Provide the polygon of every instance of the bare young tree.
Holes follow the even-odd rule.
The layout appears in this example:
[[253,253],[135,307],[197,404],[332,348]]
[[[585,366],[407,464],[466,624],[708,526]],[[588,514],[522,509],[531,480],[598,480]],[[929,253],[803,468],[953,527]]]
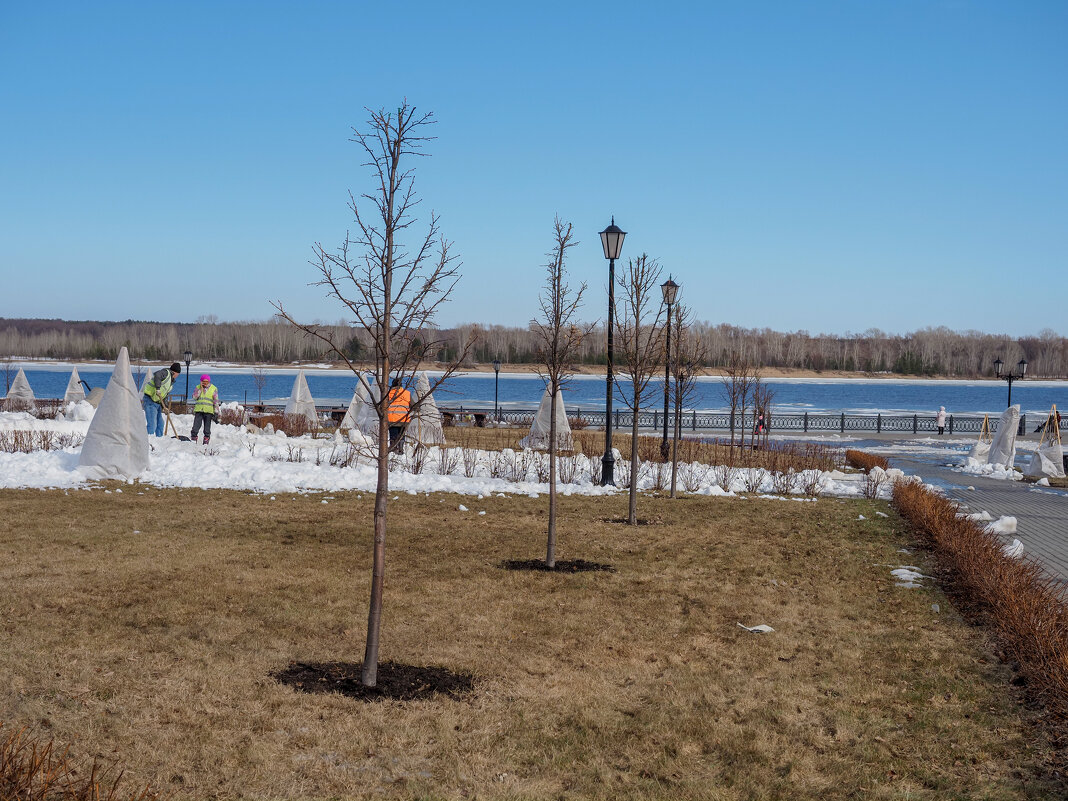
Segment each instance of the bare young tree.
[[[355,231],[348,233],[336,252],[329,252],[316,242],[312,264],[319,273],[319,284],[352,315],[353,325],[367,333],[375,359],[375,382],[382,389],[372,401],[378,418],[377,475],[373,523],[373,566],[365,651],[360,683],[371,688],[377,683],[385,566],[389,469],[388,411],[391,398],[387,388],[393,376],[408,386],[422,360],[441,349],[442,343],[433,337],[435,312],[449,298],[459,277],[458,264],[440,230],[438,216],[431,212],[426,232],[414,235],[411,250],[401,241],[416,221],[413,211],[419,201],[414,191],[414,168],[407,166],[410,157],[423,155],[423,147],[432,137],[423,135],[424,128],[434,122],[432,113],[419,113],[406,101],[394,112],[368,109],[367,131],[353,130],[353,139],[366,154],[375,189],[356,198],[350,193],[349,207],[355,218]],[[321,342],[356,374],[360,370],[345,352],[347,341],[338,339],[332,328],[299,323],[276,301],[277,315]],[[448,378],[466,355],[466,349],[444,368],[442,376],[431,384],[432,391]],[[422,398],[413,401],[410,412],[416,414]]]
[[660,266],[657,261],[644,254],[630,261],[617,279],[621,294],[620,310],[616,318],[616,338],[621,359],[622,372],[631,380],[630,393],[616,378],[624,403],[632,413],[628,524],[637,525],[636,507],[637,485],[639,476],[638,437],[639,414],[642,404],[651,401],[650,382],[656,372],[664,353],[662,320],[665,310],[659,291]]
[[260,367],[252,369],[252,377],[258,393],[258,404],[262,406],[262,394],[268,380],[266,370]]
[[565,264],[568,249],[579,243],[573,239],[572,224],[561,221],[558,216],[554,222],[554,247],[548,254],[549,260],[546,266],[546,280],[539,302],[540,316],[531,321],[531,329],[538,342],[538,356],[544,369],[539,371],[547,386],[550,396],[549,463],[549,508],[548,529],[545,564],[551,569],[555,567],[556,532],[557,428],[557,395],[567,384],[572,376],[574,356],[593,326],[576,324],[575,317],[587,285],[583,282],[575,291],[568,286]]
[[766,447],[769,435],[771,406],[775,393],[772,387],[764,383],[758,374],[753,382],[752,393],[755,419],[763,418],[764,425],[761,431],[754,431],[752,444],[755,445],[758,437],[761,445]]
[[751,362],[736,352],[732,352],[724,369],[725,374],[722,379],[724,391],[730,414],[731,448],[734,446],[735,428],[739,427],[739,446],[744,447],[746,425],[744,419],[751,397],[753,382],[756,376]]
[[677,344],[671,360],[671,372],[673,380],[671,395],[674,410],[670,496],[676,498],[678,458],[678,442],[681,437],[681,419],[683,406],[694,401],[697,396],[696,378],[708,355],[703,342],[695,334],[692,327],[695,317],[691,309],[680,303],[675,306],[673,320],[669,322],[673,327],[673,339]]

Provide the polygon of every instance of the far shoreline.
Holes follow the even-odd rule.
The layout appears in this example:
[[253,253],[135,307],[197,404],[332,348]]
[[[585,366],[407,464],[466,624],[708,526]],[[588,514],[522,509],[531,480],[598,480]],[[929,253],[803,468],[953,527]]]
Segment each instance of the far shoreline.
[[[753,369],[761,378],[767,380],[785,380],[796,379],[841,381],[854,380],[991,382],[999,380],[991,376],[953,376],[941,374],[922,375],[882,372],[801,369],[797,368],[764,367]],[[351,370],[342,362],[242,363],[226,361],[192,361],[189,371],[249,371],[260,368],[271,371],[297,371],[303,369],[308,371],[345,373]],[[113,364],[108,360],[76,360],[15,357],[3,357],[0,366],[1,372],[5,361],[15,368],[23,367],[27,369],[108,368]],[[537,375],[542,368],[538,365],[502,363],[500,373],[507,375]],[[594,377],[606,377],[606,367],[599,365],[578,365],[572,371],[573,376]],[[494,373],[492,363],[475,363],[462,365],[456,372],[462,374]],[[700,378],[724,379],[727,374],[713,368],[706,368],[697,373]],[[162,360],[132,360],[131,365],[135,368],[154,368],[158,365],[165,366]],[[447,366],[440,362],[429,362],[420,365],[418,369],[430,372],[442,372]],[[1067,382],[1067,377],[1034,377],[1027,378],[1028,383],[1042,381]],[[356,361],[355,366],[363,373],[372,372],[375,364]],[[184,361],[178,361],[184,367]]]

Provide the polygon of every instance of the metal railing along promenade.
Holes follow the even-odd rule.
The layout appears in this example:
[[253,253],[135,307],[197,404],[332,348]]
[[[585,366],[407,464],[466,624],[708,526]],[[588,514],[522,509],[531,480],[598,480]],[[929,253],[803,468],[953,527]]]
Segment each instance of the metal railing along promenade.
[[[834,413],[773,414],[765,422],[770,432],[810,433],[833,432],[841,433],[862,432],[916,434],[937,431],[937,418],[933,415],[852,414],[842,412]],[[689,432],[712,431],[749,430],[755,426],[755,416],[750,413],[743,415],[726,412],[703,412],[688,409],[681,414],[682,429]],[[984,419],[982,415],[947,415],[945,429],[948,434],[980,433]],[[441,407],[442,412],[458,420],[469,419],[480,423],[495,417],[493,407],[477,406]],[[579,426],[602,429],[605,424],[605,412],[601,410],[583,410],[579,408],[567,408],[567,417]],[[537,409],[502,409],[498,410],[496,418],[501,422],[517,425],[531,425]],[[638,428],[658,430],[663,426],[663,410],[643,410],[638,413]],[[619,431],[633,425],[633,413],[628,410],[613,410],[613,425]],[[1021,415],[1017,435],[1027,433],[1027,415]],[[989,417],[989,425],[992,432],[997,431],[998,417]],[[1068,430],[1068,420],[1061,420],[1061,430]],[[673,415],[669,415],[670,426]]]

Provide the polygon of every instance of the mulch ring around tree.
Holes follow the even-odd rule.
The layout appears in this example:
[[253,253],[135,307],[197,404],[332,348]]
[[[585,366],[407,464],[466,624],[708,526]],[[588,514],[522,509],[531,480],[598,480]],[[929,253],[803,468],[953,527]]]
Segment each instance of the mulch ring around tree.
[[561,573],[602,572],[616,572],[615,568],[611,565],[583,560],[558,560],[552,568],[548,567],[544,560],[529,559],[527,560],[504,560],[500,565],[503,569],[518,571],[537,571]]
[[378,667],[376,687],[366,687],[360,682],[362,663],[330,662],[293,662],[284,669],[271,674],[274,679],[301,692],[314,693],[337,693],[360,700],[368,701],[393,700],[404,701],[430,699],[438,695],[457,700],[473,690],[474,679],[471,674],[453,672],[443,667],[416,666],[389,662],[380,663]]

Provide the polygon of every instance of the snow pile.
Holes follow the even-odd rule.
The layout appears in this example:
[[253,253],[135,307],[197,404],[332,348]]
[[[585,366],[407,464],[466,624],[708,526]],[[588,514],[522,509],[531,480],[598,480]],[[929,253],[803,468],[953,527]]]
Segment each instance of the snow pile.
[[1012,516],[1002,516],[990,523],[983,528],[987,533],[1006,535],[1014,535],[1017,531],[1017,519]]
[[910,588],[918,588],[923,586],[921,580],[928,577],[921,573],[918,567],[910,566],[902,566],[895,569],[891,570],[891,575],[896,579],[895,586]]
[[1016,471],[1012,467],[997,463],[988,463],[980,462],[969,457],[962,464],[952,467],[957,472],[1002,480],[1022,480],[1022,474]]
[[1011,558],[1018,559],[1022,557],[1024,552],[1024,547],[1022,542],[1018,539],[1014,538],[1011,544],[1002,545],[1002,550],[1005,555]]
[[[137,479],[156,486],[238,490],[266,493],[333,491],[374,491],[378,479],[372,455],[376,442],[356,429],[328,438],[312,436],[288,437],[282,432],[260,431],[253,426],[215,425],[210,447],[171,438],[152,438],[148,466]],[[392,458],[390,488],[399,492],[450,492],[473,495],[508,494],[538,495],[547,492],[548,455],[528,450],[481,451],[433,446],[417,450],[410,446]],[[745,470],[697,463],[679,464],[679,490],[695,494],[734,497],[744,493],[791,500],[811,500],[813,495],[865,496],[865,475],[811,470],[783,475],[760,469]],[[62,449],[21,454],[0,453],[0,487],[89,487],[92,483],[75,469],[82,451],[78,444]],[[25,413],[0,413],[0,430],[46,430],[84,437],[97,413],[87,402],[71,404],[60,420],[38,420]],[[601,487],[597,482],[601,457],[578,454],[560,457],[558,489],[563,494],[602,495],[620,491],[615,486]],[[668,473],[664,465],[643,462],[639,467],[639,489],[650,490],[665,486]],[[616,451],[617,480],[622,488],[630,465]],[[172,415],[179,432],[191,427],[192,415]],[[890,482],[903,474],[892,469],[879,497],[889,496]]]

